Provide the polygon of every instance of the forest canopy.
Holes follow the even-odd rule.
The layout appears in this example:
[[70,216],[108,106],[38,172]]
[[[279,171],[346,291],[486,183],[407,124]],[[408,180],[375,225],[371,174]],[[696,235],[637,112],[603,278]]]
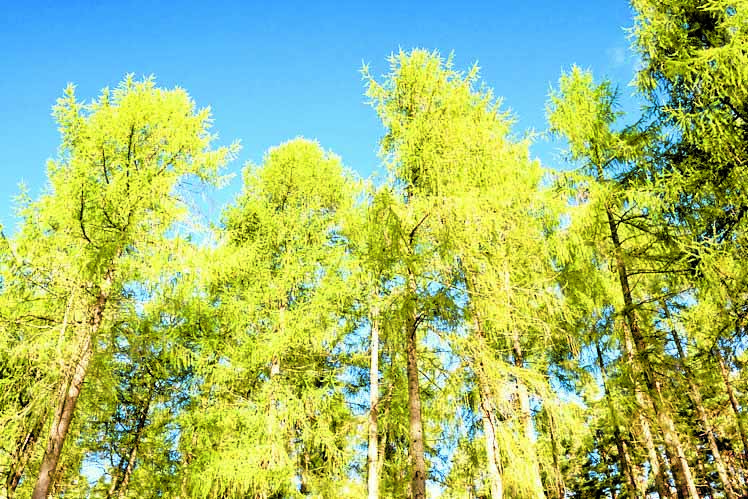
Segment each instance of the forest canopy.
[[463,69],[434,50],[415,49],[391,54],[384,76],[363,68],[363,94],[383,126],[379,152],[385,180],[362,179],[316,141],[298,137],[268,149],[260,163],[244,166],[242,191],[202,233],[192,223],[196,185],[219,187],[239,145],[217,146],[210,109],[198,107],[186,91],[131,76],[87,103],[69,85],[52,109],[61,136],[57,157],[47,164],[48,187],[38,198],[20,197],[18,230],[0,234],[0,498],[95,498],[251,499],[319,498],[737,499],[748,496],[748,379],[743,370],[748,358],[748,0],[633,0],[632,48],[640,62],[634,85],[646,104],[637,116],[621,112],[617,85],[576,66],[560,75],[546,102],[547,133],[566,144],[566,164],[544,165],[530,155],[531,140],[515,132],[515,119],[483,81],[477,65]]

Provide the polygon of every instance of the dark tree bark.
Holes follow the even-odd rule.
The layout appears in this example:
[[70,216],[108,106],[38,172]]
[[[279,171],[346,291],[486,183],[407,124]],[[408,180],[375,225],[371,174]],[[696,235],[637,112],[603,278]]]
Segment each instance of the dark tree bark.
[[743,444],[743,462],[748,464],[748,438],[741,414],[740,407],[735,394],[735,391],[730,380],[729,372],[726,365],[723,354],[717,345],[713,350],[715,356],[718,362],[721,376],[727,392],[729,401],[735,415],[742,444]]
[[153,380],[148,392],[148,394],[137,416],[137,421],[132,443],[127,456],[126,466],[123,471],[120,466],[121,473],[113,478],[109,491],[108,498],[114,498],[123,499],[126,495],[130,479],[135,467],[138,449],[141,442],[143,433],[147,424],[150,407],[152,402],[155,389],[155,380]]

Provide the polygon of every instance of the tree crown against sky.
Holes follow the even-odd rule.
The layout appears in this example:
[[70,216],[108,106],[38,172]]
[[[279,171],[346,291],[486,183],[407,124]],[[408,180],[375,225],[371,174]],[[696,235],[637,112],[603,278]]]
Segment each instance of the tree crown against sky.
[[477,64],[463,65],[433,49],[396,50],[387,60],[390,70],[380,77],[364,64],[362,92],[378,120],[382,179],[360,180],[326,144],[300,137],[285,140],[243,168],[241,191],[206,230],[193,221],[202,186],[218,183],[239,145],[217,146],[210,109],[199,108],[183,88],[162,89],[153,78],[128,77],[90,102],[81,102],[70,85],[52,110],[61,135],[56,159],[47,162],[47,189],[22,201],[18,229],[0,237],[0,496],[126,498],[455,497],[738,499],[747,493],[748,435],[746,418],[746,290],[745,109],[746,1],[636,0],[630,37],[640,60],[635,83],[647,105],[641,112],[625,110],[615,84],[575,65],[561,73],[546,99],[547,132],[566,147],[567,166],[553,170],[530,153],[534,137],[518,132],[517,118],[492,91]]
[[[624,2],[579,1],[574,8],[560,11],[553,2],[509,8],[487,4],[471,9],[456,9],[446,4],[431,5],[384,3],[373,9],[322,1],[312,8],[299,2],[274,6],[256,6],[230,1],[206,5],[190,2],[177,9],[135,1],[123,7],[108,3],[95,6],[14,4],[0,23],[0,41],[7,64],[14,68],[14,78],[0,78],[0,91],[13,97],[0,110],[0,122],[15,124],[0,135],[0,146],[5,152],[0,175],[0,222],[11,232],[15,224],[11,202],[23,181],[35,197],[46,184],[42,165],[56,153],[57,130],[49,115],[51,105],[68,82],[75,82],[80,96],[94,96],[103,85],[115,85],[124,73],[133,73],[137,79],[154,73],[163,87],[184,86],[199,103],[210,103],[223,145],[240,138],[243,146],[238,159],[226,171],[234,175],[226,188],[211,193],[201,209],[204,218],[217,222],[222,208],[241,190],[241,166],[248,160],[259,164],[266,148],[297,136],[315,139],[341,156],[345,164],[364,177],[384,177],[376,154],[381,127],[361,96],[360,67],[366,62],[376,76],[387,71],[385,57],[401,48],[421,47],[438,50],[445,56],[454,50],[456,67],[466,68],[478,61],[484,81],[506,100],[506,108],[519,121],[514,133],[545,130],[543,103],[561,68],[575,64],[592,68],[620,83],[627,103],[632,92],[624,85],[633,78],[635,63],[624,28],[633,25],[630,7]],[[549,165],[558,164],[559,145],[535,140],[531,153]]]

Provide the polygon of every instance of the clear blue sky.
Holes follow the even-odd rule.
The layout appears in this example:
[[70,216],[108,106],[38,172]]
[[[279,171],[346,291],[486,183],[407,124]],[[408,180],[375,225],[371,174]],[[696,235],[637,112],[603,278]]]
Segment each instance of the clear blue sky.
[[[297,136],[313,138],[342,157],[345,164],[365,177],[378,170],[377,143],[383,131],[373,110],[365,103],[360,72],[363,61],[370,64],[374,75],[387,72],[386,56],[402,47],[436,49],[445,55],[454,50],[457,69],[466,69],[477,60],[482,69],[482,77],[518,119],[516,134],[545,129],[544,107],[550,86],[556,83],[561,71],[575,63],[619,84],[624,95],[629,95],[635,63],[624,29],[632,25],[632,13],[626,0],[440,2],[390,2],[367,3],[318,1],[266,2],[185,1],[177,3],[130,0],[86,2],[74,1],[25,2],[5,0],[0,17],[0,96],[0,222],[13,232],[12,198],[18,191],[17,184],[24,180],[35,197],[45,184],[45,161],[55,156],[59,140],[49,110],[68,82],[76,83],[79,98],[92,99],[103,86],[115,86],[125,74],[155,75],[160,86],[186,88],[200,106],[211,105],[222,144],[239,138],[244,146],[240,158],[228,168],[237,174],[248,159],[258,163],[267,148]],[[206,215],[216,220],[222,204],[239,192],[241,181],[239,174],[223,192],[214,194]],[[532,150],[550,168],[558,164],[553,145],[539,141]]]

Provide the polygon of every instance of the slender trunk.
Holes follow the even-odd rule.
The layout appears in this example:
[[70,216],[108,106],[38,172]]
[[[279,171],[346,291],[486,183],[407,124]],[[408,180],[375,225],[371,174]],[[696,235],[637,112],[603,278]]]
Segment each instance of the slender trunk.
[[[503,484],[500,465],[500,455],[498,447],[496,422],[490,402],[490,398],[479,388],[480,393],[480,399],[481,417],[483,426],[488,465],[488,472],[490,483],[491,499],[503,499]],[[479,385],[483,384],[479,379]]]
[[[482,357],[488,350],[486,343],[486,336],[480,316],[473,303],[472,309],[475,319],[476,344],[472,353],[473,361],[476,365],[474,369],[478,386],[481,413],[487,456],[487,463],[491,494],[491,499],[503,499],[503,486],[501,458],[497,437],[497,422],[489,383]],[[473,301],[475,293],[475,287],[469,275],[469,271],[464,269],[466,285]]]
[[622,247],[618,234],[618,229],[611,207],[606,205],[606,212],[612,240],[615,251],[615,261],[624,302],[624,308],[623,313],[633,340],[637,355],[636,362],[641,369],[652,407],[662,432],[666,450],[669,455],[679,496],[691,499],[699,499],[695,484],[683,447],[665,403],[660,384],[656,378],[648,357],[647,343],[643,336],[635,313],[631,289],[628,279],[628,273],[622,252]]
[[117,491],[118,486],[120,482],[120,478],[123,474],[123,468],[125,465],[125,458],[121,457],[117,466],[112,475],[111,483],[107,493],[107,499],[114,498]]
[[[379,440],[377,452],[377,466],[376,471],[377,477],[382,477],[383,466],[385,459],[385,453],[387,440],[385,431]],[[383,417],[384,421],[387,421],[391,407],[392,397],[394,387],[393,383],[390,382],[388,386],[387,394],[382,401],[384,404],[384,410]]]
[[48,443],[42,461],[37,481],[32,494],[32,499],[47,499],[50,487],[54,480],[57,467],[68,431],[93,353],[93,337],[98,333],[102,323],[104,311],[106,306],[113,277],[113,267],[110,267],[105,276],[95,304],[92,309],[89,320],[89,328],[84,330],[78,358],[71,377],[67,381],[63,394],[58,404],[50,430]]
[[551,413],[549,411],[548,414],[549,435],[551,440],[552,448],[553,468],[556,487],[556,499],[564,499],[566,495],[565,490],[565,486],[559,463],[560,451],[558,447],[558,443],[554,427],[555,427],[555,422]]
[[410,444],[409,451],[412,470],[411,493],[411,499],[426,499],[426,480],[425,449],[422,423],[417,348],[418,344],[417,333],[420,317],[416,309],[416,287],[414,275],[409,271],[408,281],[410,301],[406,325],[407,343],[407,366]]
[[[652,474],[654,478],[655,488],[660,498],[673,498],[673,491],[668,483],[665,476],[669,476],[669,461],[666,462],[662,454],[655,444],[651,429],[650,422],[644,413],[639,412],[639,422]],[[644,404],[644,398],[640,391],[637,403]]]
[[73,374],[68,382],[62,398],[56,410],[49,436],[49,440],[42,461],[37,481],[31,499],[47,499],[50,488],[55,478],[55,474],[67,433],[72,420],[77,402],[93,352],[91,333],[85,331],[78,360],[75,365]]
[[[518,374],[515,378],[517,399],[519,404],[519,414],[523,437],[528,450],[527,455],[530,460],[533,474],[534,496],[540,498],[545,498],[544,488],[542,482],[538,460],[534,443],[534,430],[531,411],[528,389]],[[512,323],[512,348],[514,360],[514,364],[518,371],[524,370],[524,356],[521,346],[519,333]],[[510,303],[512,294],[510,279],[510,272],[505,262],[504,275],[504,287],[505,299]]]
[[718,346],[713,349],[713,351],[718,362],[722,379],[726,389],[731,406],[735,415],[742,444],[743,444],[743,462],[748,464],[748,439],[740,408],[734,389],[730,380],[730,375],[720,348]]
[[371,327],[370,352],[370,404],[368,446],[368,499],[378,499],[379,495],[378,452],[378,416],[379,394],[379,327],[378,310],[372,310]]
[[702,458],[702,452],[697,448],[695,454],[695,465],[700,477],[705,477],[702,480],[701,490],[706,492],[707,496],[711,498],[718,497],[722,497],[715,494],[716,489],[712,486],[713,482],[709,479],[709,475],[704,464],[704,460]]
[[137,444],[132,447],[128,460],[127,466],[125,470],[123,478],[119,487],[118,488],[118,493],[117,495],[118,499],[122,499],[126,496],[129,483],[134,467],[138,448]]
[[737,495],[733,492],[731,481],[728,475],[726,466],[716,441],[713,428],[710,422],[703,404],[699,389],[695,382],[693,373],[686,362],[686,356],[676,329],[672,323],[672,320],[666,302],[662,306],[668,320],[672,336],[678,352],[678,363],[688,383],[691,401],[696,409],[704,431],[707,437],[708,442],[720,480],[723,484],[725,494],[728,499],[737,499]]
[[[534,486],[534,497],[541,498],[545,498],[544,488],[542,482],[538,460],[534,443],[534,428],[532,419],[529,395],[526,385],[522,381],[518,375],[515,380],[516,384],[516,394],[518,399],[520,420],[522,428],[522,432],[527,450],[528,457],[531,461],[533,475],[532,479]],[[513,332],[513,347],[515,368],[522,369],[524,365],[524,360],[521,348],[518,334],[515,329]]]
[[[673,492],[666,478],[669,474],[669,462],[658,449],[651,432],[650,420],[645,412],[647,406],[652,406],[646,400],[645,395],[636,382],[632,380],[634,384],[634,391],[636,403],[639,408],[638,415],[639,424],[641,431],[650,466],[652,476],[654,477],[655,487],[659,497],[669,499],[673,497]],[[624,327],[624,347],[628,362],[632,365],[636,373],[640,372],[635,356],[633,344],[630,333]]]
[[613,431],[621,467],[626,478],[627,483],[628,495],[632,499],[638,496],[638,489],[634,475],[632,463],[627,444],[620,431],[620,423],[618,413],[614,407],[607,384],[607,373],[603,358],[602,352],[599,343],[596,339],[595,342],[598,365],[600,369],[603,385],[604,393],[609,411],[613,424]]
[[12,499],[19,484],[22,478],[27,464],[34,450],[36,444],[43,429],[47,416],[47,411],[45,411],[38,418],[30,431],[26,432],[21,439],[17,442],[16,451],[6,483],[6,491],[8,499]]
[[153,393],[155,389],[155,379],[149,390],[145,404],[140,413],[135,432],[134,439],[128,458],[127,466],[124,471],[123,477],[118,487],[118,491],[117,495],[118,499],[123,499],[126,495],[130,479],[135,465],[137,453],[142,437],[143,432],[146,426],[151,403],[153,398]]
[[[480,402],[480,406],[487,456],[488,473],[490,482],[491,499],[503,499],[503,484],[500,452],[497,437],[497,423],[490,389],[483,362],[479,360],[475,373],[477,380]],[[485,353],[485,339],[478,325],[478,346],[473,355],[479,359]]]

